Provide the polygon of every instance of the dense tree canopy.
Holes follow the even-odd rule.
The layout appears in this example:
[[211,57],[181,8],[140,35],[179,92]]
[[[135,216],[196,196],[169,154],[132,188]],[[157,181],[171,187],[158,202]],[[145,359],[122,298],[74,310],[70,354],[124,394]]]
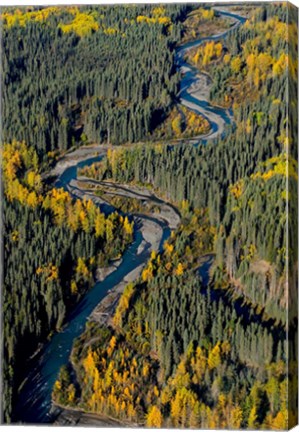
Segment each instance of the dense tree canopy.
[[3,352],[4,364],[4,407],[5,421],[10,418],[14,396],[14,391],[24,372],[24,361],[52,330],[59,330],[64,322],[72,306],[79,300],[94,281],[93,274],[97,266],[101,266],[114,257],[122,253],[127,243],[132,240],[132,230],[128,230],[129,221],[115,213],[107,217],[90,201],[74,201],[70,194],[62,189],[52,189],[47,193],[39,172],[39,165],[36,152],[24,144],[15,141],[4,145],[2,154],[4,189],[3,227],[4,243],[4,261],[3,314],[4,348]]
[[92,7],[48,8],[33,12],[17,11],[4,13],[2,69],[3,109],[3,139],[8,142],[13,139],[24,140],[36,149],[41,158],[45,158],[47,153],[57,149],[65,150],[75,143],[88,141],[117,143],[130,142],[145,139],[166,116],[178,89],[179,76],[174,67],[173,42],[180,37],[180,20],[186,10],[185,5],[166,5],[160,8],[148,5],[129,7]]
[[[117,404],[129,403],[131,420],[153,427],[260,428],[280,429],[296,422],[296,402],[290,398],[289,413],[285,404],[288,393],[286,387],[296,386],[294,353],[297,347],[286,340],[286,326],[293,332],[297,326],[292,314],[287,316],[288,299],[292,298],[295,278],[290,276],[291,290],[286,292],[286,280],[297,265],[297,240],[289,235],[285,225],[294,234],[297,230],[297,162],[295,105],[290,115],[292,129],[287,122],[287,94],[296,94],[295,67],[289,58],[290,69],[286,68],[288,43],[294,43],[295,26],[288,22],[288,10],[286,5],[260,7],[251,20],[231,34],[225,43],[207,43],[194,51],[191,58],[200,67],[206,67],[214,79],[212,98],[234,110],[235,126],[223,139],[193,148],[182,145],[135,146],[131,149],[113,149],[103,161],[83,170],[83,174],[102,181],[110,179],[123,183],[143,184],[180,205],[184,216],[181,228],[164,245],[164,253],[152,256],[139,281],[125,290],[116,310],[108,339],[114,341],[114,350],[110,353],[108,343],[96,344],[90,349],[95,360],[94,367],[99,373],[99,393],[93,392],[92,381],[82,391],[82,365],[87,354],[83,347],[85,338],[94,333],[102,339],[103,329],[94,323],[74,346],[72,362],[78,372],[77,403],[84,403],[91,411],[102,412],[121,418]],[[203,248],[200,253],[214,251],[215,257],[208,285],[196,275],[198,243],[192,243],[199,234]],[[137,365],[145,364],[152,384],[149,390],[146,379],[135,393],[130,386],[135,376],[143,378],[143,371],[129,367],[135,358]],[[205,221],[199,217],[197,224],[214,235],[205,239],[191,223],[198,208],[206,209]],[[128,393],[122,392],[117,376],[125,376]],[[108,382],[106,372],[111,366],[116,372]],[[121,355],[128,348],[128,358],[123,362]],[[65,397],[64,388],[55,397]],[[290,369],[285,368],[289,352]],[[297,52],[293,45],[289,53]],[[115,399],[106,398],[113,393]]]
[[[217,30],[220,18],[213,9],[174,5],[143,5],[28,8],[2,8],[3,42],[1,73],[3,97],[2,160],[4,195],[4,244],[3,335],[4,415],[7,422],[16,418],[14,407],[17,390],[24,377],[25,362],[45,339],[65,323],[71,311],[94,281],[96,268],[121,255],[134,235],[132,219],[117,212],[106,215],[89,199],[77,200],[67,191],[43,180],[46,169],[71,147],[93,142],[111,145],[102,161],[81,170],[80,174],[102,182],[98,194],[105,193],[105,180],[148,187],[177,207],[182,218],[179,227],[173,231],[160,252],[153,251],[139,278],[125,287],[107,326],[90,320],[85,331],[74,343],[70,362],[61,369],[52,393],[55,402],[150,427],[285,429],[297,420],[289,394],[296,386],[295,362],[288,362],[297,348],[286,337],[296,331],[296,321],[286,312],[297,279],[290,273],[297,266],[297,246],[295,233],[297,229],[297,151],[296,70],[297,40],[292,7],[286,4],[268,4],[257,7],[245,24],[232,31],[226,39],[207,41],[188,52],[186,60],[210,75],[212,80],[211,101],[230,110],[235,121],[222,138],[195,146],[162,142],[175,137],[181,139],[208,132],[210,126],[205,118],[177,104],[180,77],[175,65],[175,48],[179,43]],[[143,201],[114,196],[110,201],[126,212],[142,211]],[[208,272],[202,261],[208,258],[214,262]],[[231,22],[222,19],[221,28],[228,28]],[[116,147],[112,145],[128,143],[135,145]],[[151,138],[161,143],[150,144]],[[292,305],[297,314],[295,299]]]

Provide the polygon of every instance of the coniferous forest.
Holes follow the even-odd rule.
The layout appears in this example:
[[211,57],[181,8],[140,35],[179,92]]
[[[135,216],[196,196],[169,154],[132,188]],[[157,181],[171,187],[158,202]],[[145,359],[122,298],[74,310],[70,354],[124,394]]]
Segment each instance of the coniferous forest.
[[[297,10],[288,3],[248,4],[217,8],[202,4],[27,7],[5,7],[1,8],[2,34],[1,69],[2,109],[1,152],[3,201],[2,378],[2,417],[4,423],[33,423],[80,424],[77,415],[98,417],[100,424],[131,426],[220,429],[287,429],[297,424],[297,185],[298,179],[297,138]],[[54,363],[46,355],[55,353],[55,337],[64,355]],[[85,323],[79,335],[69,329],[79,321]],[[69,355],[63,344],[66,339],[72,348]]]

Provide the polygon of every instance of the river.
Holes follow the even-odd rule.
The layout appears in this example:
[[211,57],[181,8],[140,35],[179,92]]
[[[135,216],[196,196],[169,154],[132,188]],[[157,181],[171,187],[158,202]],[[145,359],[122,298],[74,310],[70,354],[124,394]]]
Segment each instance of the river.
[[[52,423],[53,419],[50,413],[51,407],[51,395],[53,386],[57,378],[60,368],[68,362],[74,340],[84,331],[86,321],[93,310],[106,295],[108,291],[122,281],[126,275],[148,260],[150,252],[150,248],[145,248],[142,253],[136,253],[143,240],[142,231],[137,223],[133,242],[124,253],[122,261],[118,268],[101,282],[97,283],[83,298],[68,317],[67,323],[61,331],[53,335],[36,356],[30,366],[30,372],[20,391],[15,413],[18,422],[34,424]],[[199,97],[192,89],[200,86],[201,74],[184,60],[184,56],[188,50],[208,40],[216,40],[224,38],[231,29],[224,33],[202,38],[179,47],[176,53],[176,65],[182,73],[182,79],[180,85],[180,102],[194,111],[206,117],[211,125],[211,132],[203,139],[211,139],[223,134],[225,126],[231,124],[232,116],[225,109],[213,107],[208,100]],[[106,151],[102,149],[102,155],[82,160],[64,169],[57,179],[56,186],[71,190],[70,183],[77,178],[77,168],[88,165],[100,159]],[[160,240],[160,249],[164,241],[171,234],[168,225],[152,218],[151,219],[162,227],[162,232]],[[234,28],[244,22],[244,18],[228,12],[221,12],[221,15],[237,19]],[[204,272],[208,272],[207,265]]]

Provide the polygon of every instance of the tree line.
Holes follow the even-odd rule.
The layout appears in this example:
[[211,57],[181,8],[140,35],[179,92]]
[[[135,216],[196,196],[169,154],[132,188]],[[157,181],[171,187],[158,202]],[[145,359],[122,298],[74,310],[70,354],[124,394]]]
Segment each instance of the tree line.
[[[91,141],[117,144],[145,139],[163,120],[169,111],[178,88],[179,76],[174,66],[174,43],[181,35],[181,21],[189,7],[184,5],[166,5],[160,8],[148,5],[130,7],[112,6],[46,8],[27,12],[18,10],[4,13],[2,71],[1,75],[3,92],[3,141],[10,142],[15,139],[29,143],[35,148],[40,158],[47,158],[47,153],[57,149],[64,151],[73,145]],[[97,26],[90,28],[90,22]]]

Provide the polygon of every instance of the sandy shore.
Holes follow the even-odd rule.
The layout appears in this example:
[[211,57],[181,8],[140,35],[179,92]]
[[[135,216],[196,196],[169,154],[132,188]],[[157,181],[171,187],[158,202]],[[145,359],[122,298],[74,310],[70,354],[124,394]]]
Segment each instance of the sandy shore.
[[111,262],[109,266],[97,268],[96,273],[96,280],[97,282],[101,282],[108,276],[116,270],[121,265],[122,261],[122,259],[121,259]]
[[52,409],[52,413],[57,419],[53,422],[54,426],[71,426],[94,427],[107,427],[111,428],[115,427],[120,428],[127,427],[129,426],[125,422],[121,422],[117,420],[107,416],[96,414],[90,413],[86,413],[80,409],[64,408],[57,405],[53,405]]
[[108,146],[104,145],[94,144],[89,144],[91,145],[81,147],[75,150],[71,150],[64,155],[57,163],[53,169],[47,174],[46,174],[45,178],[50,177],[57,177],[61,175],[67,168],[77,165],[77,163],[96,156],[105,155],[107,151]]

